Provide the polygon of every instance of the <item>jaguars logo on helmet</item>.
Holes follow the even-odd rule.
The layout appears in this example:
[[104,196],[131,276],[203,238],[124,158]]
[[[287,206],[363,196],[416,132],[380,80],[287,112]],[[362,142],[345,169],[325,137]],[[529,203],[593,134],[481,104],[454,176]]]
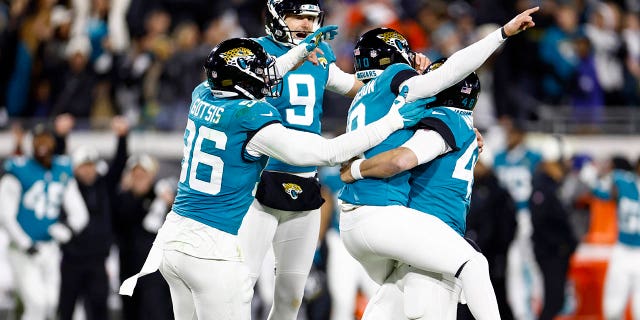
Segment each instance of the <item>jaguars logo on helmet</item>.
[[[468,110],[473,110],[477,102],[478,96],[481,90],[480,81],[476,73],[474,71],[462,80],[450,87],[442,91],[436,95],[436,100],[430,103],[431,106],[441,106],[450,107]],[[447,59],[445,57],[430,64],[426,69],[425,73],[431,72],[437,69],[443,65]]]
[[274,58],[265,52],[262,46],[254,40],[243,38],[234,38],[222,42],[211,51],[204,64],[208,85],[214,95],[220,97],[231,97],[239,95],[249,99],[260,99],[265,96],[276,97],[280,96],[282,78],[276,71]]
[[357,42],[354,51],[354,65],[356,72],[356,77],[362,81],[368,81],[378,76],[389,66],[396,63],[405,63],[414,66],[415,53],[411,51],[408,42],[404,36],[395,30],[388,28],[377,28],[364,33]]
[[297,199],[299,194],[303,192],[302,188],[297,184],[293,183],[283,183],[282,185],[286,193],[293,199]]

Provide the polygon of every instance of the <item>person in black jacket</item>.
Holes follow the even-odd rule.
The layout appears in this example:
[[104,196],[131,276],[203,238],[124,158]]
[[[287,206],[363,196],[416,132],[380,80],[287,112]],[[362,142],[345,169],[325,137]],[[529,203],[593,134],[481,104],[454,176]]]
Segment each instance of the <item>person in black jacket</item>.
[[[132,156],[127,160],[126,169],[114,200],[114,218],[113,223],[116,240],[119,249],[120,269],[120,280],[123,281],[137,273],[141,268],[154,241],[158,230],[170,208],[177,183],[170,184],[163,181],[155,181],[158,171],[158,162],[148,154],[137,154]],[[164,280],[160,273],[156,272],[139,280],[135,295],[130,297],[122,296],[123,308],[122,319],[127,320],[161,320],[173,318],[172,303],[168,285]]]
[[[517,225],[516,218],[516,206],[507,189],[501,186],[495,174],[491,168],[493,164],[493,153],[485,146],[473,171],[473,186],[470,209],[467,218],[467,230],[464,236],[477,244],[489,263],[489,275],[495,291],[501,320],[513,320],[513,315],[507,301],[506,282],[507,252],[516,232]],[[466,306],[458,305],[458,319],[474,319]]]
[[533,179],[533,190],[530,200],[530,208],[532,216],[533,228],[532,240],[534,245],[534,254],[542,272],[544,284],[544,299],[543,308],[539,320],[551,320],[560,312],[564,304],[565,288],[570,257],[577,247],[578,242],[569,220],[569,212],[561,201],[559,193],[567,170],[562,163],[564,144],[560,139],[552,138],[543,145],[543,160]]
[[98,152],[89,146],[82,146],[72,153],[74,172],[81,193],[89,212],[89,223],[81,233],[75,235],[63,248],[63,257],[61,265],[61,287],[58,311],[60,320],[72,320],[76,302],[80,298],[84,301],[87,320],[108,320],[107,300],[109,293],[109,283],[105,265],[113,240],[111,223],[112,215],[112,207],[109,199],[113,196],[125,166],[127,158],[127,135],[129,127],[125,119],[117,116],[112,122],[112,129],[118,138],[117,150],[105,175],[100,174]]
[[[467,229],[465,237],[474,241],[488,260],[490,277],[496,294],[501,319],[506,320],[514,319],[506,297],[506,264],[508,248],[515,236],[517,224],[516,219],[516,206],[508,191],[502,187],[491,168],[493,156],[485,146],[474,169],[474,182],[472,192],[471,205],[467,220]],[[470,312],[466,318],[459,315],[459,319],[471,319]]]

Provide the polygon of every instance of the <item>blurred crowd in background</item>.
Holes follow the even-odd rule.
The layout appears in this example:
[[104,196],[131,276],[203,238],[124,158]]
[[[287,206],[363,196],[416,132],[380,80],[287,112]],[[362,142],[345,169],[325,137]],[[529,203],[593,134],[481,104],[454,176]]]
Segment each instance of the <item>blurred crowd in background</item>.
[[[89,208],[94,229],[63,249],[63,278],[67,271],[67,291],[60,292],[60,311],[66,320],[79,296],[89,318],[168,319],[172,317],[167,288],[159,274],[142,282],[134,298],[117,298],[115,291],[120,281],[138,271],[172,200],[180,153],[169,159],[158,159],[135,152],[128,154],[126,141],[131,129],[143,132],[168,131],[182,133],[193,87],[203,80],[202,62],[210,50],[223,39],[242,36],[253,37],[265,35],[263,17],[265,0],[1,0],[0,5],[0,128],[13,127],[14,145],[22,146],[28,122],[51,121],[61,144],[72,131],[113,130],[119,145],[114,155],[101,154],[111,161],[109,166],[95,154],[72,153],[69,149],[75,169],[92,163],[101,177],[110,173],[109,202],[117,204],[103,211],[95,196],[84,199],[99,204]],[[623,110],[623,114],[637,112],[640,105],[640,0],[599,1],[595,0],[468,0],[326,0],[321,3],[326,13],[324,24],[338,24],[339,36],[331,42],[341,69],[353,72],[352,49],[360,34],[376,26],[389,26],[406,35],[414,50],[423,53],[433,60],[448,56],[493,31],[521,10],[540,4],[535,28],[508,40],[510,44],[487,61],[478,72],[483,90],[474,114],[474,125],[485,132],[488,146],[477,167],[468,234],[478,242],[489,261],[503,319],[529,319],[542,310],[541,289],[528,287],[527,317],[509,299],[506,286],[507,250],[519,233],[514,198],[523,198],[509,183],[516,175],[499,174],[495,154],[508,158],[532,151],[538,159],[520,167],[528,192],[522,200],[527,202],[535,191],[544,192],[550,186],[533,184],[539,176],[553,176],[558,212],[537,208],[556,216],[537,215],[523,236],[533,239],[537,262],[546,267],[542,274],[563,287],[568,274],[570,278],[567,288],[545,298],[553,301],[553,312],[569,315],[576,312],[579,281],[566,272],[570,257],[581,240],[612,244],[616,236],[594,240],[594,212],[603,208],[578,177],[582,164],[594,155],[572,154],[569,147],[554,152],[541,148],[529,150],[525,122],[542,117],[540,106],[562,107],[580,126],[579,133],[604,133],[600,125],[609,109]],[[331,308],[344,307],[346,291],[355,317],[361,312],[368,285],[360,276],[349,277],[351,289],[332,289],[330,257],[339,251],[330,244],[338,242],[333,194],[339,189],[338,168],[322,168],[320,176],[327,201],[317,257],[307,287],[300,319],[329,319]],[[323,122],[326,133],[343,131],[350,100],[327,92]],[[0,256],[0,316],[14,317],[21,312],[11,275]],[[102,272],[110,244],[115,244],[107,270],[110,281],[100,278],[100,293],[80,291],[86,282],[74,268],[80,262],[82,268]],[[599,157],[603,173],[618,168],[640,175],[640,162],[635,158]],[[269,281],[258,285],[255,306],[256,316],[269,310]],[[97,234],[102,245],[83,247]],[[106,304],[109,298],[108,313],[94,310]],[[8,244],[0,231],[0,250]],[[603,214],[615,216],[615,205]],[[17,146],[15,154],[31,152]]]
[[[5,126],[14,118],[46,118],[67,112],[76,117],[80,128],[104,128],[110,115],[121,114],[137,127],[164,130],[182,130],[184,113],[189,105],[191,89],[203,79],[202,61],[211,48],[224,39],[241,36],[254,37],[264,35],[264,0],[209,1],[201,0],[3,0],[0,4],[0,125]],[[391,26],[407,36],[413,50],[424,53],[433,60],[451,54],[492,31],[517,12],[534,5],[541,5],[534,30],[509,40],[511,44],[485,64],[480,71],[484,96],[476,110],[476,127],[487,128],[503,115],[523,119],[537,119],[541,105],[570,107],[572,118],[580,120],[586,132],[597,131],[597,125],[608,107],[617,106],[635,108],[640,104],[640,0],[554,0],[543,1],[433,0],[415,1],[403,0],[326,0],[322,4],[326,13],[325,24],[336,24],[340,27],[338,38],[330,43],[337,55],[337,64],[345,71],[353,70],[352,53],[354,43],[363,31],[378,26]],[[350,101],[330,95],[325,122],[333,127],[341,127]]]

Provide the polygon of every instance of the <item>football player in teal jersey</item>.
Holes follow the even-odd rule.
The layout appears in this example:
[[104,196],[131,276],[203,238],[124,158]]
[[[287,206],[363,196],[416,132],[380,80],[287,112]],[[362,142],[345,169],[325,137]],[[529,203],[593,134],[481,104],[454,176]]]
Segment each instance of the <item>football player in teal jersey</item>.
[[516,319],[531,320],[536,318],[533,301],[540,301],[542,293],[542,276],[535,258],[531,237],[533,232],[529,202],[532,191],[532,180],[534,173],[542,159],[540,154],[528,147],[525,142],[526,133],[520,122],[506,122],[507,144],[505,150],[497,153],[494,162],[494,169],[501,185],[509,191],[516,204],[517,210],[517,229],[516,236],[509,246],[507,258],[506,282],[507,298],[510,306]]
[[640,319],[640,271],[637,267],[640,263],[640,158],[636,165],[635,172],[622,170],[614,170],[604,175],[598,180],[597,169],[591,164],[585,165],[581,171],[580,177],[591,187],[595,196],[604,200],[617,199],[618,240],[614,247],[606,274],[603,298],[603,308],[605,319],[622,319],[629,298],[631,298],[633,315],[633,319]]
[[[367,200],[375,195],[360,190],[362,183],[374,184],[384,181],[391,181],[398,192],[397,203],[437,218],[428,220],[416,227],[406,227],[408,232],[413,229],[425,237],[418,243],[426,245],[420,249],[407,245],[412,250],[422,253],[427,262],[440,261],[430,265],[409,263],[411,257],[404,258],[408,252],[401,250],[395,252],[398,262],[411,265],[417,269],[393,266],[397,270],[389,277],[389,270],[379,269],[382,264],[358,249],[353,251],[363,257],[365,267],[370,264],[369,270],[379,270],[387,275],[386,283],[401,280],[400,288],[403,292],[404,312],[407,317],[423,319],[455,319],[456,309],[460,287],[454,275],[474,291],[469,297],[471,310],[478,319],[494,319],[493,305],[497,313],[497,304],[489,278],[486,259],[478,253],[462,238],[465,231],[466,215],[469,209],[474,166],[478,156],[478,146],[476,134],[473,127],[472,111],[477,101],[480,85],[477,75],[472,73],[460,82],[437,94],[428,115],[418,125],[419,130],[409,133],[409,137],[401,146],[368,158],[358,160],[350,167],[344,167],[342,176],[349,184],[342,190],[352,194],[360,200],[359,204],[386,205],[378,200]],[[383,286],[366,312],[367,317],[381,317],[388,302],[384,300],[390,295],[388,286]],[[445,58],[432,64],[426,71],[435,70],[445,62]],[[424,295],[438,302],[435,306],[426,302]],[[343,238],[347,241],[350,230],[343,233]],[[342,219],[350,218],[350,213],[344,213]],[[384,142],[365,153],[380,147]],[[454,256],[446,252],[458,252]],[[384,179],[361,179],[365,177]],[[412,216],[408,222],[417,217]],[[355,200],[344,200],[349,203]],[[437,246],[438,250],[429,247]]]
[[[272,268],[262,268],[267,251],[272,248],[275,255],[275,285],[269,319],[286,320],[295,320],[303,297],[305,284],[312,264],[317,244],[320,226],[320,206],[323,202],[318,183],[316,166],[296,166],[272,158],[267,165],[257,189],[256,198],[243,221],[239,236],[253,283],[257,281],[262,270],[272,270]],[[326,89],[352,98],[363,83],[352,74],[346,73],[335,65],[336,58],[331,48],[326,42],[321,42],[315,52],[317,63],[305,62],[296,69],[283,76],[283,88],[281,97],[268,97],[267,101],[277,109],[285,127],[305,132],[320,134],[323,109],[323,97]],[[265,28],[267,35],[256,39],[270,55],[280,56],[322,26],[324,15],[318,0],[267,0]],[[415,58],[422,71],[428,64],[427,58],[421,54]],[[300,187],[295,193],[290,188],[282,188],[283,184]]]
[[[442,170],[451,169],[447,177],[456,182],[453,190],[444,189],[463,203],[458,206],[466,213],[468,202],[473,166],[477,157],[477,144],[470,111],[475,105],[479,83],[465,77],[479,67],[506,38],[534,25],[531,15],[539,9],[533,7],[517,16],[503,27],[473,45],[452,55],[446,63],[434,64],[432,71],[420,76],[410,67],[405,48],[407,44],[403,36],[392,30],[381,28],[369,31],[360,38],[354,51],[357,75],[370,79],[357,95],[349,111],[348,128],[353,130],[379,117],[377,103],[385,100],[400,85],[409,85],[408,99],[436,94],[436,99],[440,98],[443,110],[432,109],[426,125],[444,130],[418,131],[412,143],[425,136],[440,140],[436,143],[421,143],[422,151],[414,164],[402,163],[399,170],[390,173],[383,171],[385,179],[363,179],[359,166],[368,160],[356,160],[349,171],[357,181],[344,187],[340,196],[343,203],[340,225],[341,236],[349,252],[361,262],[371,277],[379,283],[384,283],[400,262],[423,271],[434,272],[458,278],[467,292],[470,309],[477,319],[500,319],[494,293],[490,283],[486,259],[449,226],[436,217],[407,207],[410,203],[410,173],[403,170],[417,165],[419,160],[425,162],[453,150],[458,157],[453,164],[448,163]],[[395,133],[382,143],[364,153],[367,159],[400,146],[414,135],[413,131],[404,130]],[[404,315],[411,318],[425,316],[424,300],[419,295],[425,292],[406,289],[404,293],[404,311]],[[385,299],[376,295],[364,318],[384,317]],[[442,205],[445,209],[457,210],[448,197]],[[444,90],[440,96],[439,91],[451,86],[457,95]],[[448,98],[466,95],[466,100]],[[461,137],[453,137],[454,130]],[[387,288],[383,284],[379,294]],[[435,175],[432,170],[424,175]],[[450,212],[443,210],[442,215]]]
[[[138,277],[159,269],[171,288],[175,319],[249,319],[252,285],[237,236],[243,218],[252,201],[256,185],[269,157],[300,166],[315,165],[333,165],[347,160],[385,139],[394,131],[415,124],[426,111],[424,107],[426,100],[404,105],[404,96],[399,96],[388,114],[379,121],[368,126],[360,133],[349,133],[329,140],[315,134],[288,129],[283,126],[278,111],[262,98],[266,96],[278,96],[281,78],[276,71],[277,61],[254,40],[237,38],[224,41],[212,50],[204,63],[207,80],[194,89],[184,137],[184,154],[176,198],[140,273],[122,283],[119,293],[131,295]],[[292,194],[301,192],[295,184],[285,186]],[[304,40],[317,39],[315,32]]]
[[[35,127],[33,134],[33,155],[9,158],[4,164],[5,174],[0,181],[0,210],[4,226],[10,238],[9,261],[12,267],[18,294],[24,305],[23,319],[53,319],[57,308],[60,280],[60,265],[56,262],[60,260],[59,244],[68,242],[73,234],[81,232],[88,221],[88,213],[74,177],[69,157],[54,155],[55,141],[53,133],[42,124]],[[65,221],[58,219],[63,208],[66,214]]]

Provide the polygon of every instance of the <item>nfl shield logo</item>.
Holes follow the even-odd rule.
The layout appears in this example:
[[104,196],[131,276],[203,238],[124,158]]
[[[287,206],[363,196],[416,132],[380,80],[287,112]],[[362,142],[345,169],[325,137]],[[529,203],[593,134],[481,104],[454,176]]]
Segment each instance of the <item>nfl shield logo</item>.
[[464,86],[463,88],[462,86],[461,93],[467,94],[470,94],[472,90],[472,88],[470,87]]

